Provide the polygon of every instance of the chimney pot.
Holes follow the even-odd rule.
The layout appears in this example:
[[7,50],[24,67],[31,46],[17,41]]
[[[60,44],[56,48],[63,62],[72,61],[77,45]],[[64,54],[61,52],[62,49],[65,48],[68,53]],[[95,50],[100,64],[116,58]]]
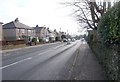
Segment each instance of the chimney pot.
[[15,22],[19,22],[18,17],[17,19],[16,17]]

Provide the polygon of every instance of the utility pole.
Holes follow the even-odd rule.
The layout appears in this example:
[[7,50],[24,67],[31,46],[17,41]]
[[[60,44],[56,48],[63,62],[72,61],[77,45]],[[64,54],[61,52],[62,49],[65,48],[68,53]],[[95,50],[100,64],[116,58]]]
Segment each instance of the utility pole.
[[61,36],[62,38],[61,32],[61,28],[60,26],[59,36],[59,40],[62,41],[62,39]]
[[67,30],[67,41],[68,39],[68,28]]
[[60,28],[60,33],[61,31],[61,26]]

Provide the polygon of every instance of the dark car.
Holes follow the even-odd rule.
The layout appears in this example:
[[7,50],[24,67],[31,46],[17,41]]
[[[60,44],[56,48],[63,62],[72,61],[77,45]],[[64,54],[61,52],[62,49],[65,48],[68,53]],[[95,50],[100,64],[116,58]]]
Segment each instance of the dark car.
[[64,37],[63,42],[67,42],[67,39],[65,38]]

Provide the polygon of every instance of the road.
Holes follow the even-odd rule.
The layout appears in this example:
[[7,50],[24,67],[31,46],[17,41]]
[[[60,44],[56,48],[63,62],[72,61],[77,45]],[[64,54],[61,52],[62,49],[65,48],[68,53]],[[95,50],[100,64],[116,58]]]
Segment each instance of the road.
[[[72,44],[66,45],[66,43],[61,42],[39,46],[27,48],[13,51],[3,53],[2,56],[2,67],[0,67],[1,70],[2,68],[2,79],[5,80],[54,80],[69,79],[69,72],[65,72],[68,71],[69,71],[71,67],[70,67],[74,61],[74,59],[71,59],[72,58],[74,58],[75,54],[74,56],[75,51],[79,48],[82,42],[79,40],[77,41],[70,43]],[[68,74],[68,76],[64,76]],[[71,60],[70,62],[70,58]]]

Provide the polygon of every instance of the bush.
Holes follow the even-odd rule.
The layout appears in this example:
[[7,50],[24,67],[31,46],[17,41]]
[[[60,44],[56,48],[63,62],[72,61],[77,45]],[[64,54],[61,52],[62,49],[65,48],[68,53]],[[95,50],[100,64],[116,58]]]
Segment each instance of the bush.
[[90,40],[89,44],[92,50],[96,56],[99,60],[100,63],[103,67],[105,71],[106,75],[109,81],[110,80],[120,80],[120,67],[119,64],[120,66],[119,61],[119,56],[120,52],[119,52],[113,47],[109,48],[107,47],[103,44],[99,43],[100,42],[95,43],[91,41]]
[[37,42],[37,38],[32,38],[32,42]]
[[120,5],[119,7],[120,3],[119,1],[117,4],[116,2],[116,5],[107,11],[102,17],[98,25],[98,37],[101,42],[105,44],[120,44]]
[[42,41],[44,40],[39,38],[39,42],[44,42]]
[[100,22],[98,23],[97,36],[97,41],[95,44],[92,40],[92,36],[89,32],[88,41],[88,42],[91,48],[99,60],[101,64],[102,64],[105,70],[107,76],[109,80],[115,80],[120,81],[120,2],[117,2],[115,6],[110,9],[104,14],[103,15],[101,18]]

